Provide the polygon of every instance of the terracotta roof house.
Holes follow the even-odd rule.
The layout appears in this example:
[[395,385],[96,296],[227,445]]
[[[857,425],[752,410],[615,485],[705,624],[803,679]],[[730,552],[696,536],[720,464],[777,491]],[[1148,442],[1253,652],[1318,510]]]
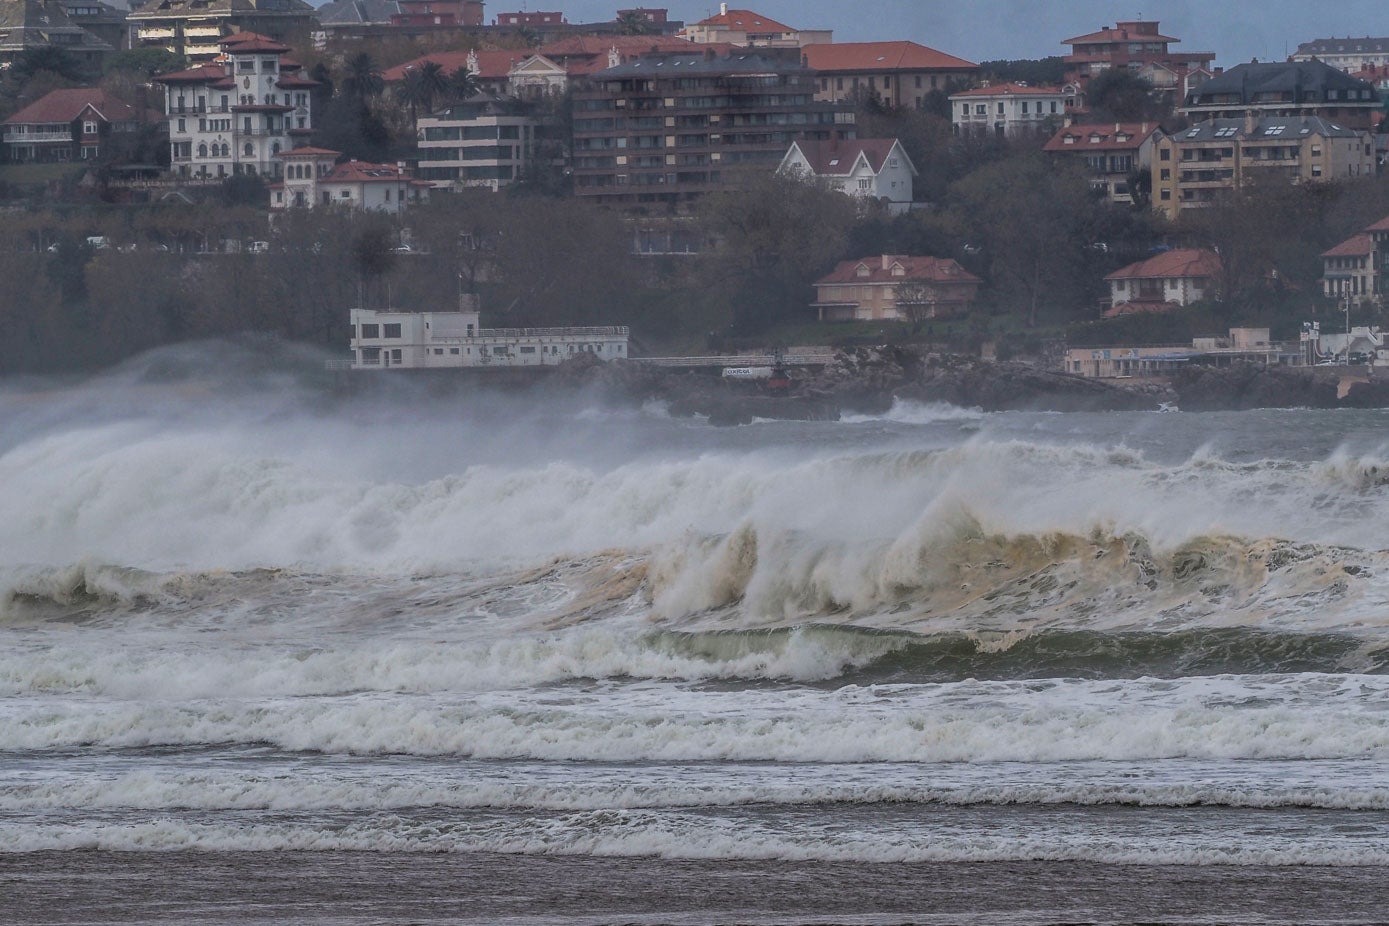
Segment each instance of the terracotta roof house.
[[1215,296],[1221,265],[1218,255],[1211,251],[1194,249],[1174,249],[1129,265],[1106,276],[1111,288],[1111,308],[1103,314],[1107,317],[1141,311],[1162,311],[1172,307],[1183,306]]
[[215,62],[160,76],[156,81],[165,87],[165,111],[170,133],[171,169],[176,176],[189,179],[215,179],[241,173],[277,176],[281,165],[276,156],[312,132],[312,89],[319,84],[302,76],[300,64],[284,56],[289,48],[261,34],[243,33],[218,43],[223,52]]
[[919,173],[897,139],[853,139],[825,141],[794,141],[781,163],[777,172],[813,177],[825,182],[841,192],[884,202],[890,211],[901,214],[911,207],[914,177]]
[[842,262],[830,273],[815,282],[817,296],[814,305],[821,321],[890,320],[917,321],[960,314],[968,310],[982,280],[965,271],[955,260],[921,256],[881,255]]
[[1074,87],[1033,86],[1020,82],[990,84],[950,94],[952,127],[958,135],[993,134],[1000,137],[1016,137],[1041,134],[1050,135],[1062,122],[1069,111],[1075,107],[1076,99]]
[[1102,192],[1111,203],[1132,205],[1133,199],[1129,177],[1138,171],[1148,172],[1151,167],[1155,141],[1164,136],[1156,123],[1138,123],[1077,124],[1063,128],[1046,143],[1044,150],[1058,159],[1069,159],[1081,163],[1090,176],[1092,187]]
[[1383,255],[1375,241],[1374,235],[1367,231],[1358,233],[1321,254],[1323,265],[1322,290],[1326,298],[1357,304],[1377,302],[1381,295],[1381,276],[1383,269]]
[[816,100],[837,101],[852,98],[857,91],[871,93],[890,106],[920,108],[927,94],[934,90],[946,90],[953,79],[966,78],[978,72],[977,64],[910,41],[817,44],[806,46],[803,53],[810,68],[817,73]]
[[283,181],[269,186],[271,210],[280,210],[293,207],[309,208],[332,206],[395,213],[427,200],[430,184],[414,178],[412,172],[398,165],[353,161],[335,163],[341,152],[324,149],[306,147],[282,152],[277,157],[283,164]]
[[6,66],[27,50],[52,47],[59,48],[78,61],[82,67],[94,75],[100,73],[105,57],[117,49],[69,17],[63,4],[57,0],[0,0],[0,67]]
[[701,44],[720,44],[725,43],[741,46],[770,47],[802,47],[832,41],[832,30],[801,30],[784,24],[751,10],[729,8],[727,3],[720,3],[720,13],[686,26],[681,35],[689,40]]
[[563,92],[568,82],[568,76],[563,66],[550,58],[534,52],[514,50],[472,50],[465,52],[437,52],[425,55],[383,71],[383,79],[389,84],[404,80],[408,72],[427,63],[439,64],[445,75],[451,75],[464,67],[473,75],[479,90],[495,94],[530,97]]
[[2,138],[7,161],[16,162],[60,162],[98,159],[106,155],[113,136],[136,131],[141,125],[160,122],[161,116],[156,112],[143,112],[98,88],[72,88],[52,91],[4,121]]

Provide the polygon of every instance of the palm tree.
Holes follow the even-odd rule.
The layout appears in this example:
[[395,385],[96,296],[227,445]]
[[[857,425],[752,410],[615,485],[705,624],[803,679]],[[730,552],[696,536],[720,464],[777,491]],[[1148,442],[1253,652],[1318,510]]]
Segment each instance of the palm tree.
[[380,94],[384,87],[384,80],[381,72],[368,52],[359,52],[347,60],[342,85],[343,93],[365,107],[367,100]]
[[449,80],[444,71],[442,65],[434,61],[427,61],[419,67],[420,81],[427,100],[426,107],[432,106],[434,100],[445,95],[448,88]]
[[409,108],[412,124],[417,120],[418,110],[423,107],[427,112],[432,101],[433,93],[427,85],[420,69],[414,68],[408,68],[395,92],[396,99]]
[[446,95],[457,102],[465,102],[478,93],[480,89],[475,74],[469,70],[466,66],[462,66],[453,72],[447,79]]
[[636,10],[627,10],[620,13],[616,19],[619,35],[637,36],[649,34],[654,30],[653,23]]

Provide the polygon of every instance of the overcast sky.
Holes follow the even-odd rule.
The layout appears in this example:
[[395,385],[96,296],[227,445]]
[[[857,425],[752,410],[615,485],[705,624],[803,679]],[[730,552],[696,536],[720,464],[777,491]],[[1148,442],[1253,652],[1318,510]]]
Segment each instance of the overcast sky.
[[[1227,67],[1252,60],[1284,60],[1300,43],[1317,38],[1356,36],[1389,37],[1389,3],[1384,0],[1190,0],[1100,2],[1093,0],[783,0],[745,0],[729,3],[729,7],[750,9],[796,28],[832,28],[836,41],[911,40],[972,61],[1006,58],[1036,58],[1068,52],[1061,40],[1127,19],[1158,20],[1164,33],[1182,40],[1174,50],[1216,52],[1216,65]],[[718,3],[705,0],[646,0],[642,4],[625,0],[487,0],[487,22],[498,13],[521,9],[563,11],[569,22],[612,20],[618,7],[639,6],[668,7],[671,18],[694,22],[718,11]]]

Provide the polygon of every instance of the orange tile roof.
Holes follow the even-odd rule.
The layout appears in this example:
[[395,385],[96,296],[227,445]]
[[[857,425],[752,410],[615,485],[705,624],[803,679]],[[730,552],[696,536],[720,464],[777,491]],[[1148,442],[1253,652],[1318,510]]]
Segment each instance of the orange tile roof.
[[700,21],[695,25],[706,26],[719,25],[735,30],[760,33],[767,32],[794,32],[798,30],[750,10],[729,9],[725,12]]
[[[533,56],[531,51],[496,50],[478,50],[476,54],[478,69],[475,76],[485,80],[501,79],[507,77],[512,66]],[[386,70],[383,74],[383,80],[389,84],[403,80],[407,70],[431,62],[440,64],[445,74],[451,75],[459,69],[469,65],[469,52],[452,51],[431,53]]]
[[[1077,124],[1062,129],[1045,144],[1044,150],[1052,152],[1107,151],[1116,150],[1135,151],[1159,130],[1158,123]],[[1119,135],[1128,136],[1122,141],[1118,140]],[[1075,140],[1067,144],[1067,136]]]
[[1389,216],[1386,217],[1371,225],[1364,230],[1367,232],[1389,231]]
[[1373,252],[1375,248],[1372,235],[1368,231],[1357,234],[1322,253],[1320,257],[1350,257],[1365,256]]
[[1173,278],[1210,278],[1221,271],[1221,263],[1218,255],[1211,251],[1198,249],[1174,249],[1122,268],[1106,276],[1105,280]]
[[394,164],[382,164],[353,160],[336,165],[328,174],[318,179],[320,183],[331,183],[354,182],[366,183],[405,182],[417,185],[430,185],[425,181],[414,180],[411,170],[401,168]]
[[342,154],[341,152],[329,149],[319,148],[308,146],[303,146],[279,152],[276,156],[281,158],[299,156],[303,156],[326,157],[331,156],[336,158]]
[[1062,41],[1063,45],[1094,44],[1112,42],[1146,41],[1155,42],[1180,42],[1180,39],[1155,33],[1141,33],[1118,27],[1106,27],[1096,32],[1070,38]]
[[811,44],[801,49],[811,69],[821,71],[951,70],[977,69],[978,65],[911,41],[886,41],[876,42]]
[[[815,285],[822,285],[846,283],[900,283],[904,281],[979,283],[980,279],[966,271],[953,259],[922,256],[894,255],[881,255],[840,262],[831,273],[817,280]],[[894,276],[890,270],[893,263],[902,264],[904,276]],[[857,271],[861,265],[869,270],[868,276],[860,276]],[[889,267],[883,267],[885,257]]]
[[129,104],[103,90],[95,88],[72,88],[51,91],[36,101],[5,120],[4,124],[68,123],[78,118],[89,105],[107,122],[129,122],[138,120],[138,111]]

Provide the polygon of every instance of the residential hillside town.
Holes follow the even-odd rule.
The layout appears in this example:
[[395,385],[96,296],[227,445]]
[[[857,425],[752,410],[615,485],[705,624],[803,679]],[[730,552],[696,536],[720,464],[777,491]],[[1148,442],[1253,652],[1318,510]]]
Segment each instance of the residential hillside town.
[[[5,370],[97,364],[175,338],[253,330],[343,347],[350,309],[354,363],[397,348],[360,335],[369,313],[415,320],[379,323],[424,331],[461,299],[481,301],[499,331],[631,330],[633,351],[723,350],[797,337],[836,341],[909,339],[1055,360],[1081,376],[1135,376],[1205,356],[1306,364],[1382,355],[1349,347],[1351,330],[1379,331],[1389,264],[1389,196],[1382,173],[1389,146],[1389,38],[1307,37],[1285,61],[1225,61],[1208,36],[1171,36],[1158,20],[1131,19],[1054,35],[1046,58],[971,61],[919,34],[836,43],[832,22],[788,22],[723,3],[698,19],[671,8],[615,8],[607,21],[575,22],[562,10],[485,10],[481,0],[338,0],[319,7],[297,0],[0,0],[0,272],[13,281],[0,319],[20,336],[0,351]],[[418,365],[455,345],[420,340]],[[1231,347],[1172,349],[1232,337]],[[460,365],[445,352],[427,365]]]

